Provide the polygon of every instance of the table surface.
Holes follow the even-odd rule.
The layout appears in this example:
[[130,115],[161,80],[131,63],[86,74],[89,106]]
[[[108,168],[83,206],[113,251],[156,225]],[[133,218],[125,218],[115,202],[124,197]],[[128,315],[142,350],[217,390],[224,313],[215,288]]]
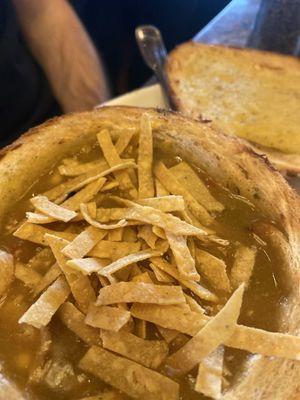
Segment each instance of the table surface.
[[261,0],[233,0],[211,21],[193,38],[194,41],[212,44],[220,44],[241,47],[247,46],[247,42],[254,25],[255,19],[260,6]]

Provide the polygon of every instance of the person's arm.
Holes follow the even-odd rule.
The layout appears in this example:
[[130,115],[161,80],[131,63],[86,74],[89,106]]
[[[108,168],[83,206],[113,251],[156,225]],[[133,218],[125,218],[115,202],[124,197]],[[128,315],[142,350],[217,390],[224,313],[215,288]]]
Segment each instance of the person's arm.
[[107,100],[109,96],[109,92],[102,64],[100,59],[86,31],[67,0],[13,0],[25,40],[34,57],[43,69],[52,88],[55,97],[65,112],[88,110],[97,104]]

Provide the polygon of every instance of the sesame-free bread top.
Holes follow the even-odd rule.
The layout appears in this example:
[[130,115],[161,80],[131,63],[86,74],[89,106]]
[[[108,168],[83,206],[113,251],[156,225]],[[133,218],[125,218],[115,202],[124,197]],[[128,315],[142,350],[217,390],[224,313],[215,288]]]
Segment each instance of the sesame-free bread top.
[[293,153],[300,154],[300,60],[295,57],[248,49],[233,48],[189,42],[179,46],[169,54],[166,68],[171,94],[178,110],[199,119],[211,121],[229,135],[237,135],[257,144],[279,150],[285,153]]

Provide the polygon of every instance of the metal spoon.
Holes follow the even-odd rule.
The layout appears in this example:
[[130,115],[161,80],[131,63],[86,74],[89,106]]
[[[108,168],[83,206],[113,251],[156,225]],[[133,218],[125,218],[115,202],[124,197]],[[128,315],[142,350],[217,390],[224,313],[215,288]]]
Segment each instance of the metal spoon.
[[152,69],[156,76],[162,88],[163,93],[167,108],[170,109],[174,109],[174,106],[172,100],[169,95],[169,88],[167,79],[164,70],[164,66],[167,54],[167,52],[160,32],[155,26],[149,25],[141,25],[136,28],[135,32],[136,40],[142,56],[146,64]]

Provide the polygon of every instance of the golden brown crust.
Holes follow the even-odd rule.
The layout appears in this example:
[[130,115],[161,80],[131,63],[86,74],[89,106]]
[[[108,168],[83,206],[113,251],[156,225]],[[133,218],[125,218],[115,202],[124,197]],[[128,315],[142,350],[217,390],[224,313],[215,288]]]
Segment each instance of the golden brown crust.
[[[269,163],[266,159],[260,156],[235,137],[229,137],[213,129],[207,124],[190,119],[178,114],[159,110],[128,107],[104,107],[94,111],[67,115],[47,122],[24,135],[13,145],[3,150],[0,162],[0,219],[4,218],[16,202],[40,176],[46,173],[63,158],[79,150],[82,146],[95,141],[95,134],[103,127],[109,127],[114,135],[118,135],[123,129],[132,129],[138,131],[140,115],[146,111],[150,115],[153,127],[155,146],[162,148],[167,148],[205,170],[216,180],[231,190],[248,198],[259,208],[267,220],[272,220],[284,232],[283,261],[286,276],[290,283],[290,296],[284,307],[284,316],[281,327],[290,333],[296,334],[300,328],[300,250],[300,201],[295,192],[290,188],[282,177]],[[296,362],[252,356],[239,379],[226,393],[225,400],[242,399],[252,400],[256,399],[293,400],[300,377],[300,364]]]

